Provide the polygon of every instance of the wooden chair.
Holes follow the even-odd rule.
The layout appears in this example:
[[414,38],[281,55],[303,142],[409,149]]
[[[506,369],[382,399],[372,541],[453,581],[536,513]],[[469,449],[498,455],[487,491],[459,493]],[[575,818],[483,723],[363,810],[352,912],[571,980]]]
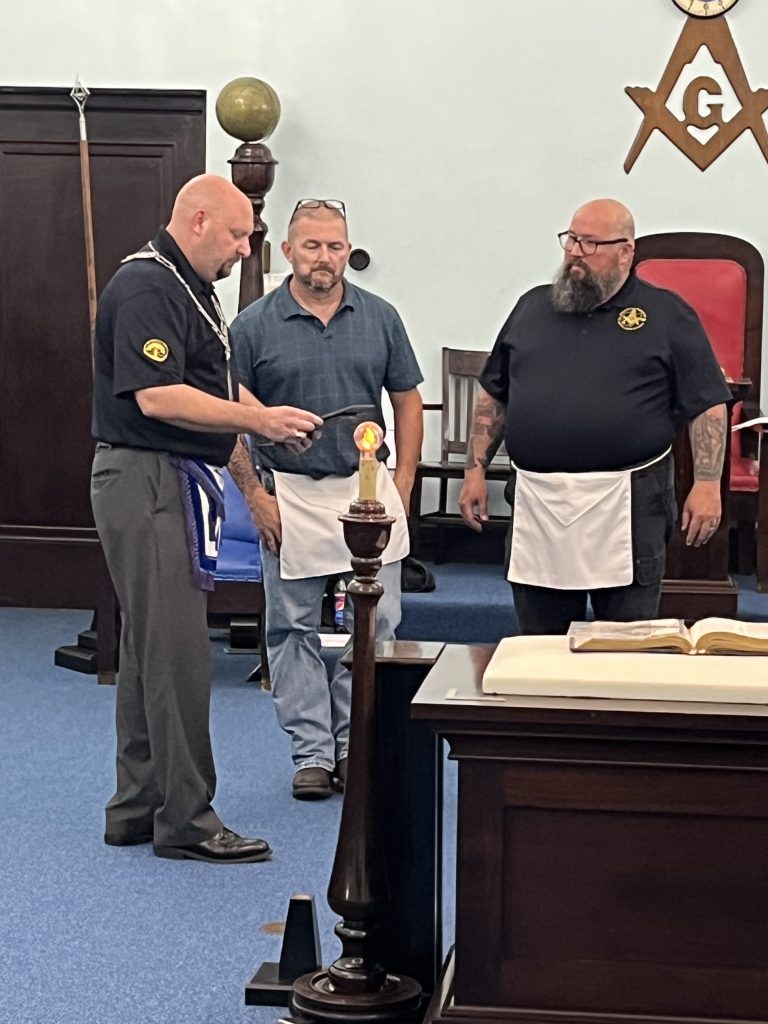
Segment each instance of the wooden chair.
[[[425,410],[441,411],[441,450],[439,462],[422,461],[418,464],[411,496],[409,519],[412,553],[421,556],[425,530],[435,533],[433,555],[437,562],[441,561],[444,551],[446,530],[460,528],[464,531],[462,539],[468,541],[475,536],[464,524],[457,509],[448,509],[448,481],[463,478],[470,429],[472,424],[479,376],[488,357],[488,351],[461,350],[444,347],[442,351],[442,403],[424,405]],[[439,480],[438,508],[426,513],[422,511],[423,481],[430,478]],[[509,462],[502,447],[487,472],[487,480],[507,481],[509,475]],[[483,530],[500,530],[507,527],[508,516],[493,516]]]
[[[760,253],[748,241],[728,235],[694,232],[653,234],[637,239],[635,263],[638,275],[644,280],[676,292],[695,309],[701,319],[717,358],[730,384],[734,400],[732,411],[733,423],[759,416],[764,266]],[[759,589],[768,587],[768,499],[760,496],[759,436],[750,429],[732,435],[727,490],[727,517],[719,543],[727,543],[727,528],[735,529],[738,550],[737,567],[740,571],[756,571]],[[766,507],[762,515],[757,514],[761,499]],[[763,484],[768,483],[768,475],[762,473]]]

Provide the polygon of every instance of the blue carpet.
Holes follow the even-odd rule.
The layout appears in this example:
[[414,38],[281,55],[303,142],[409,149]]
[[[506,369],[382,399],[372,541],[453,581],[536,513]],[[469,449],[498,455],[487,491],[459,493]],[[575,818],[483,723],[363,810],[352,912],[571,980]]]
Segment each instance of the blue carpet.
[[[3,781],[3,827],[0,836],[0,1024],[268,1024],[280,1015],[273,1009],[244,1006],[244,986],[262,961],[279,959],[280,939],[269,926],[283,921],[290,895],[303,891],[316,897],[325,963],[336,955],[340,946],[331,931],[337,919],[324,902],[335,846],[341,800],[301,804],[290,797],[291,765],[287,738],[278,729],[269,696],[245,681],[254,659],[224,654],[222,640],[214,640],[215,681],[212,705],[212,733],[219,775],[216,807],[225,822],[244,833],[266,836],[276,851],[272,862],[225,868],[156,859],[148,846],[118,849],[103,845],[103,808],[112,786],[114,687],[98,687],[93,678],[53,667],[53,651],[89,626],[89,612],[0,609],[0,656],[3,704],[0,719],[0,770]],[[510,589],[497,566],[433,566],[438,588],[433,593],[404,595],[402,638],[489,642],[516,630]],[[455,789],[455,764],[447,764],[446,941],[450,942]],[[753,580],[740,579],[739,615],[747,620],[768,621],[768,596],[755,593]]]
[[224,867],[156,859],[148,846],[119,849],[103,845],[103,807],[112,785],[114,688],[97,686],[93,678],[52,667],[52,651],[89,625],[87,613],[1,609],[0,650],[4,671],[0,748],[4,798],[3,828],[0,843],[4,882],[0,888],[0,1023],[15,1024],[259,1024],[277,1019],[275,1010],[244,1007],[244,985],[262,961],[279,959],[281,937],[264,931],[273,922],[283,922],[290,895],[307,891],[316,897],[326,960],[340,948],[331,931],[336,918],[325,903],[341,804],[340,798],[301,804],[290,797],[291,765],[287,740],[277,728],[269,695],[246,683],[248,659],[226,656],[215,642],[216,681],[212,709],[212,734],[219,772],[217,809],[225,822],[246,834],[264,835],[275,849],[274,860],[263,864]]
[[435,578],[435,591],[422,593],[404,593],[402,597],[403,618],[397,638],[406,640],[447,641],[458,643],[495,643],[504,636],[513,634],[518,630],[510,585],[506,580],[501,565],[445,563],[429,566]]
[[[149,846],[114,848],[103,845],[103,807],[112,792],[114,687],[98,687],[94,678],[53,667],[53,650],[89,627],[90,613],[76,611],[0,609],[0,662],[3,666],[0,765],[3,782],[3,827],[0,836],[0,1024],[264,1024],[278,1020],[281,1010],[244,1006],[244,987],[263,960],[278,960],[282,938],[270,926],[283,923],[290,895],[307,892],[315,897],[325,964],[339,954],[340,946],[332,931],[338,918],[325,903],[342,802],[339,797],[316,803],[294,801],[290,795],[291,765],[288,740],[277,726],[269,694],[246,682],[253,658],[225,655],[223,638],[213,640],[215,672],[211,726],[219,778],[216,808],[225,822],[242,833],[267,837],[275,852],[271,862],[227,867],[155,859]],[[448,834],[446,879],[452,890],[453,810],[455,799],[455,764],[447,767]],[[448,900],[445,936],[452,935],[453,917]]]
[[756,589],[756,582],[753,576],[734,575],[733,578],[739,587],[738,604],[738,618],[745,621],[763,622],[768,621],[768,593],[758,593]]
[[[435,578],[436,588],[431,592],[402,594],[403,618],[397,637],[406,640],[429,640],[459,643],[497,643],[503,636],[514,635],[518,630],[511,588],[500,565],[446,563],[429,566]],[[737,617],[746,621],[768,621],[768,594],[756,593],[754,577],[734,576],[739,588]]]

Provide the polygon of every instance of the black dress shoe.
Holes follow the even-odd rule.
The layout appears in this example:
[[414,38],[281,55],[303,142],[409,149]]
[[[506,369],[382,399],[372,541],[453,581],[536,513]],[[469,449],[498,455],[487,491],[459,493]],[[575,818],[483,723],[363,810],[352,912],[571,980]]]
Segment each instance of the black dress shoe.
[[347,766],[348,760],[346,756],[337,762],[335,768],[332,779],[332,785],[333,789],[340,793],[344,794],[347,776]]
[[156,856],[169,859],[189,859],[213,863],[249,863],[268,859],[272,852],[267,842],[261,839],[254,839],[241,837],[224,826],[221,831],[209,838],[198,843],[181,846],[172,846],[154,845],[154,852]]
[[118,832],[105,831],[104,841],[107,845],[123,847],[145,844],[153,841],[153,830],[150,828],[146,830],[141,830]]
[[331,782],[331,772],[321,767],[312,767],[299,770],[294,776],[292,783],[292,794],[295,799],[306,800],[316,800],[328,798],[332,795]]

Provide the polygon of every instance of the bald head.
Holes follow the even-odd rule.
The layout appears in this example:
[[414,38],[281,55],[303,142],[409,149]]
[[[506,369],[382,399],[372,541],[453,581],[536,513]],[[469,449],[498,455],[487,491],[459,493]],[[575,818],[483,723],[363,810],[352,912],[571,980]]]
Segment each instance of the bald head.
[[573,222],[588,223],[594,227],[594,237],[607,239],[622,237],[634,243],[635,235],[635,227],[633,218],[628,208],[618,201],[610,198],[602,198],[588,202],[578,209],[573,217]]
[[217,175],[205,174],[191,179],[178,193],[167,229],[199,276],[205,281],[212,282],[228,275],[237,262],[250,254],[249,238],[253,230],[253,210],[249,199],[229,181]]

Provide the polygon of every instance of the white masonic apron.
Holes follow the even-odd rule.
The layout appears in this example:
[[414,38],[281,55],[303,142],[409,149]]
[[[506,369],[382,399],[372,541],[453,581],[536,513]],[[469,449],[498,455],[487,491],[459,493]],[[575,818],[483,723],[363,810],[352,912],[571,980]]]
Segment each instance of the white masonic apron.
[[[297,579],[351,571],[351,553],[344,540],[343,528],[337,517],[347,512],[352,501],[356,500],[359,490],[359,476],[357,472],[348,478],[328,477],[316,480],[300,475],[272,470],[282,527],[282,541],[280,549],[280,574],[282,579]],[[382,555],[382,565],[403,559],[409,553],[409,540],[406,516],[398,491],[384,463],[380,461],[376,479],[376,495],[388,514],[395,518],[387,546]]]
[[517,473],[514,500],[514,516],[510,562],[507,578],[513,582],[556,589],[586,590],[630,585],[634,576],[631,512],[631,474],[659,462],[670,449],[641,466],[619,471],[573,473],[562,472],[542,473],[524,471],[511,464]]

